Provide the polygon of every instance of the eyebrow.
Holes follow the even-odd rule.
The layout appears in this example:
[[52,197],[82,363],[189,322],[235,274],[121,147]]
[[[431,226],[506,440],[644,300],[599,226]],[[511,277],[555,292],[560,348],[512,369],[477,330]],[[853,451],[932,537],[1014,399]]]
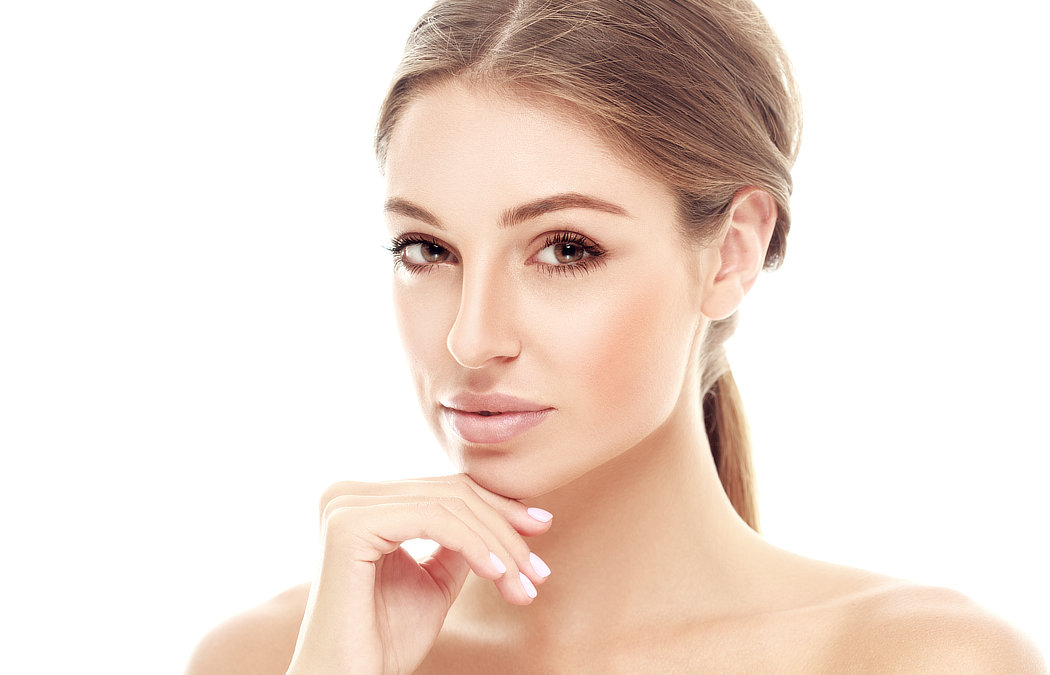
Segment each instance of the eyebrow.
[[[612,202],[579,193],[570,192],[540,198],[504,211],[499,219],[499,227],[504,228],[513,226],[549,213],[570,209],[587,209],[620,216],[629,217],[629,213],[621,206]],[[442,231],[446,229],[438,217],[429,211],[403,198],[395,197],[387,200],[384,208],[386,212],[399,214],[426,223]]]

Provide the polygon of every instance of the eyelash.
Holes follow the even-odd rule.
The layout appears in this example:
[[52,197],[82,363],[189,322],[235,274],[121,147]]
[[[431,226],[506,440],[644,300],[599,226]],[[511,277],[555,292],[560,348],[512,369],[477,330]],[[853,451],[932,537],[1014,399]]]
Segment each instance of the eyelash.
[[563,231],[548,235],[544,242],[543,249],[558,244],[571,244],[579,246],[588,256],[576,262],[562,265],[541,264],[542,268],[552,277],[556,275],[577,277],[579,273],[587,273],[604,264],[600,257],[605,255],[606,251],[582,235],[573,232]]
[[[605,264],[601,257],[605,255],[606,251],[584,236],[574,232],[563,231],[547,235],[541,250],[557,244],[571,244],[579,246],[588,255],[577,262],[558,265],[539,263],[540,267],[552,278],[556,275],[577,277],[581,273],[587,273]],[[403,252],[410,246],[418,244],[429,244],[449,250],[446,246],[430,236],[415,234],[406,234],[395,237],[387,249],[393,255],[395,270],[400,268],[414,274],[433,272],[438,263],[421,265],[407,262]]]
[[435,270],[436,264],[422,265],[406,262],[403,253],[407,247],[417,244],[431,244],[447,250],[445,246],[435,239],[419,234],[405,234],[394,238],[389,247],[385,247],[394,257],[394,270],[403,269],[414,274],[429,273]]

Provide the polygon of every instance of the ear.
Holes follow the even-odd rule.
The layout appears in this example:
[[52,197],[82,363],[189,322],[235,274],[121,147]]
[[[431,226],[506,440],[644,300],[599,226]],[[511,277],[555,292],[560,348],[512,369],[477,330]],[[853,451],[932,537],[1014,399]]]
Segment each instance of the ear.
[[746,294],[754,284],[764,265],[766,254],[778,215],[776,202],[768,192],[755,187],[742,188],[735,196],[727,218],[728,222],[723,236],[708,246],[707,257],[712,264],[706,277],[706,292],[702,301],[701,310],[706,317],[713,320],[724,319],[735,312]]

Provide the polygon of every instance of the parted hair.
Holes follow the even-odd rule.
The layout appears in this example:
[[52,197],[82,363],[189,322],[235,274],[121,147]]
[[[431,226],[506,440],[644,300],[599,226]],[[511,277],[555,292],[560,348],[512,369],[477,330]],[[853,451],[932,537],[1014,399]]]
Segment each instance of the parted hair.
[[[453,78],[464,78],[519,95],[558,101],[580,116],[629,162],[668,185],[677,198],[680,225],[687,236],[702,244],[723,232],[733,199],[743,188],[760,187],[773,197],[779,210],[764,266],[775,269],[783,259],[790,222],[791,169],[797,153],[802,115],[790,65],[779,41],[758,9],[748,0],[440,0],[416,23],[380,113],[375,140],[376,154],[382,168],[389,140],[406,106],[430,87]],[[757,531],[758,517],[749,433],[738,390],[726,359],[724,344],[736,325],[735,315],[709,324],[702,343],[701,378],[704,417],[713,457],[722,484],[737,513]]]

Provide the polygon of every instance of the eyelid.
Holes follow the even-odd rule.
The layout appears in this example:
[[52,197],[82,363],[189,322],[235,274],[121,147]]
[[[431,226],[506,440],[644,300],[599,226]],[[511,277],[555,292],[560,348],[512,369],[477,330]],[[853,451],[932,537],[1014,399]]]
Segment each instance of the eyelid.
[[578,232],[567,230],[548,231],[536,239],[542,239],[542,244],[530,258],[530,260],[534,259],[539,252],[559,243],[572,244],[580,246],[589,254],[594,257],[599,257],[606,254],[607,250],[594,240]]
[[[578,232],[567,230],[556,230],[541,235],[544,244],[529,258],[529,264],[535,265],[552,277],[556,275],[577,277],[581,273],[587,273],[605,265],[606,261],[604,257],[608,251],[591,238]],[[587,255],[575,262],[563,264],[552,264],[539,261],[535,259],[540,253],[550,247],[562,243],[574,244],[581,247]]]
[[557,243],[569,243],[578,244],[588,248],[604,250],[598,243],[589,237],[573,230],[557,230],[548,232],[540,236],[545,240],[542,249]]
[[[390,246],[385,247],[394,257],[394,271],[400,269],[414,275],[428,274],[435,271],[439,267],[460,262],[455,249],[432,235],[416,232],[407,232],[395,235],[392,239]],[[417,263],[406,259],[405,252],[409,247],[422,244],[429,244],[440,247],[449,253],[449,259],[440,262],[430,263]]]
[[396,254],[402,251],[409,246],[414,244],[425,243],[436,245],[450,252],[457,261],[459,257],[454,247],[449,245],[438,238],[428,234],[416,232],[406,232],[393,236],[390,245],[384,248],[392,253]]

